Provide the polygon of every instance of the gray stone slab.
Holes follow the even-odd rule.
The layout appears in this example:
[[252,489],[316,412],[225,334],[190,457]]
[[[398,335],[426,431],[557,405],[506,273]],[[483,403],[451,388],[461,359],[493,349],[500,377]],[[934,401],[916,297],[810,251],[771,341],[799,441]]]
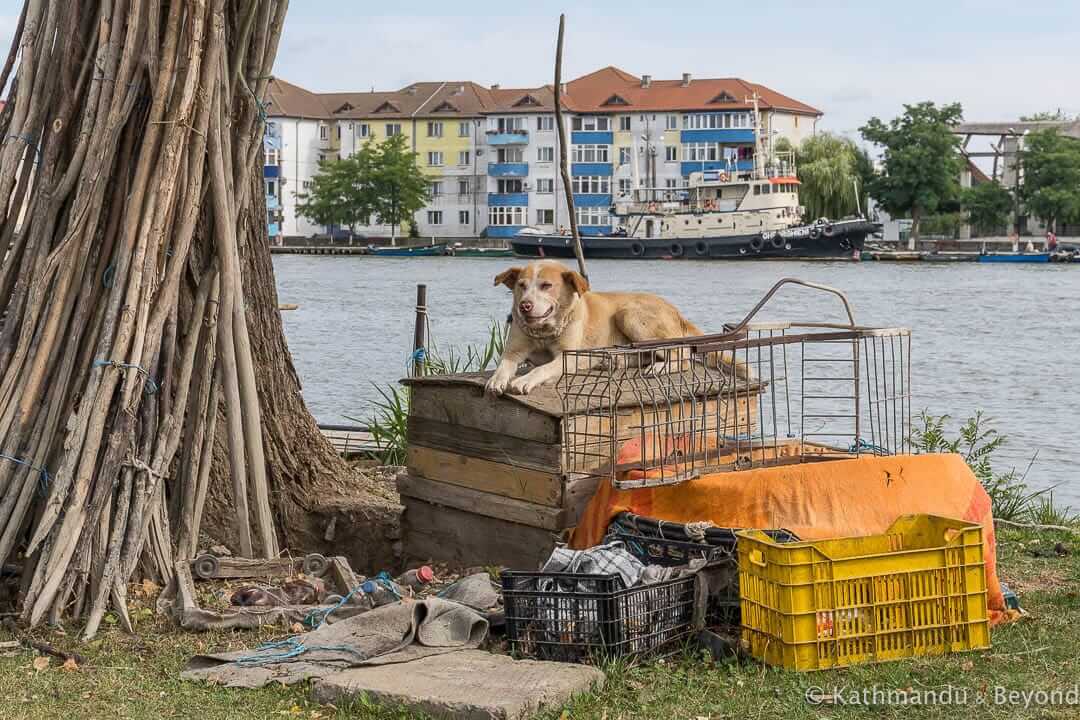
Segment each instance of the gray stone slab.
[[423,712],[437,718],[451,718],[455,720],[516,720],[527,717],[542,707],[565,704],[573,695],[601,687],[604,679],[603,672],[588,666],[552,662],[521,660],[477,650],[467,650],[425,658],[407,663],[347,669],[317,681],[313,688],[314,698],[321,703],[337,703],[363,693],[373,702]]

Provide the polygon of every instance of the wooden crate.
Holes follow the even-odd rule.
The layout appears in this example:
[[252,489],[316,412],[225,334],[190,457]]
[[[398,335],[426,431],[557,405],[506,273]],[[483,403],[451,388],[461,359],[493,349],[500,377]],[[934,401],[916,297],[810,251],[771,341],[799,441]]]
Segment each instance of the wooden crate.
[[[603,464],[595,447],[564,447],[566,439],[581,443],[582,425],[601,435],[609,431],[611,420],[596,415],[596,405],[579,404],[567,413],[554,386],[543,387],[526,396],[509,395],[490,399],[483,394],[486,372],[409,379],[402,382],[410,387],[411,397],[408,430],[407,474],[398,481],[404,507],[404,550],[411,559],[431,559],[468,565],[499,564],[522,570],[535,569],[579,518],[604,473],[596,469]],[[650,413],[628,403],[617,408],[615,422],[620,432],[651,421]],[[738,401],[737,422],[745,423],[754,419],[753,389]],[[722,400],[707,397],[700,400],[712,409]]]

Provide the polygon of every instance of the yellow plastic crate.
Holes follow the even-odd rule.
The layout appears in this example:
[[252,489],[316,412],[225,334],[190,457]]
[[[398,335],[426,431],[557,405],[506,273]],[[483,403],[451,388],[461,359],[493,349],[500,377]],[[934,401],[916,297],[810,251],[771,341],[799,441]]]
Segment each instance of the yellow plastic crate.
[[815,670],[988,648],[990,637],[982,528],[979,524],[928,515],[912,515],[900,517],[883,535],[778,544],[760,531],[738,531],[739,580],[743,647],[754,657],[766,663],[798,671]]

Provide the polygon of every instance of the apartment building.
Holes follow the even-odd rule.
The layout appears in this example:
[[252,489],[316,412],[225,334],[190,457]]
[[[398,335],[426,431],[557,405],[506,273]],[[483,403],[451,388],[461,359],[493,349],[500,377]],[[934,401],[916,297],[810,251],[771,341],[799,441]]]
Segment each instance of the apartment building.
[[[414,218],[421,237],[510,237],[528,225],[550,232],[570,225],[558,165],[559,151],[552,87],[518,88],[484,87],[468,81],[415,83],[393,92],[315,94],[276,79],[271,90],[267,144],[280,143],[278,175],[286,185],[267,176],[268,197],[276,190],[280,231],[285,236],[322,232],[295,215],[295,195],[306,190],[320,160],[348,156],[364,142],[405,133],[421,167],[431,180],[432,200]],[[661,197],[680,192],[692,172],[710,170],[747,171],[753,168],[755,154],[783,137],[796,144],[814,133],[821,111],[764,86],[739,79],[694,79],[689,73],[676,80],[655,80],[647,75],[637,76],[610,66],[566,83],[563,95],[571,179],[578,224],[582,234],[606,234],[612,232],[610,209],[614,198],[644,189]],[[371,224],[358,230],[370,236],[389,236],[390,228]],[[267,173],[274,173],[272,149],[267,149]]]

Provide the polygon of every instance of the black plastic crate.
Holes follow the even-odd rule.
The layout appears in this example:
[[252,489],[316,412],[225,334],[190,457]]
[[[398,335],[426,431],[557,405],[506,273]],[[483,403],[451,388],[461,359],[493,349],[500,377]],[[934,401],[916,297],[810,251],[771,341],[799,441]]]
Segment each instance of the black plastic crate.
[[[705,617],[705,626],[719,628],[737,628],[741,624],[740,601],[735,530],[727,528],[710,528],[704,533],[706,543],[690,541],[684,524],[650,519],[624,512],[617,515],[609,526],[607,538],[622,541],[629,552],[644,563],[672,567],[688,564],[691,560],[703,558],[708,562],[700,574],[707,595]],[[783,528],[764,531],[777,542],[798,541],[797,536]],[[664,537],[654,536],[662,532]]]
[[618,575],[591,575],[583,574],[505,571],[501,575],[507,635],[513,653],[533,658],[569,662],[582,662],[645,654],[659,654],[694,634],[693,617],[697,579],[694,575],[626,589]]

